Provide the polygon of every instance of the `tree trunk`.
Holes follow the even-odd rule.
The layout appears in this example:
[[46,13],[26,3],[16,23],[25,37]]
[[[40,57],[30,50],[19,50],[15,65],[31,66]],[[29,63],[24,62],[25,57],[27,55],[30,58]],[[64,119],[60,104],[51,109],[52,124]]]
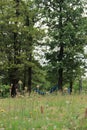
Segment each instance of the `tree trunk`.
[[73,82],[71,80],[70,82],[70,96],[72,92],[72,90]]
[[62,5],[63,1],[61,0],[60,0],[59,5],[59,10],[60,14],[59,19],[59,37],[60,51],[59,52],[58,59],[60,66],[59,64],[58,75],[58,89],[61,91],[63,91],[62,87],[63,83],[63,67],[61,63],[62,63],[63,55],[63,51],[64,49],[62,41],[62,31],[63,33],[62,28],[62,20],[63,22],[62,17]]
[[[31,91],[32,77],[32,67],[30,65],[28,68],[28,90],[30,96]],[[29,47],[30,47],[28,51],[29,62],[33,61],[32,60],[32,53],[31,49],[32,45],[32,36],[29,36]],[[30,26],[29,15],[28,17],[26,13],[26,26],[30,27],[28,26]]]
[[[13,97],[16,96],[16,90],[19,79],[18,74],[19,76],[18,71],[17,63],[18,65],[20,61],[19,61],[17,57],[18,57],[19,53],[19,48],[20,50],[19,46],[19,42],[17,38],[18,38],[18,32],[13,32],[14,37],[13,41],[14,39],[14,47],[13,45],[14,49],[13,47],[14,51],[14,66],[11,71],[10,74],[11,81],[12,85],[11,96],[13,95]],[[15,12],[17,19],[19,16],[19,0],[14,0],[16,4],[15,8],[16,12]],[[16,28],[17,30],[17,27],[18,21],[15,22]]]
[[79,93],[81,93],[82,89],[82,79],[80,79],[79,82]]
[[23,91],[25,89],[26,83],[26,74],[27,76],[26,70],[26,66],[24,66],[24,73],[23,84]]
[[[58,77],[59,75],[58,80],[58,89],[61,91],[63,91],[62,87],[63,83],[63,65],[62,67],[61,62],[59,68],[58,73]],[[62,60],[63,56],[63,46],[60,47],[59,62],[63,61]]]
[[17,79],[13,79],[12,81],[11,88],[11,97],[15,97],[17,93],[17,90],[16,92],[18,82]]
[[28,70],[28,86],[29,96],[31,92],[31,88],[32,82],[31,83],[32,80],[32,67],[29,67]]

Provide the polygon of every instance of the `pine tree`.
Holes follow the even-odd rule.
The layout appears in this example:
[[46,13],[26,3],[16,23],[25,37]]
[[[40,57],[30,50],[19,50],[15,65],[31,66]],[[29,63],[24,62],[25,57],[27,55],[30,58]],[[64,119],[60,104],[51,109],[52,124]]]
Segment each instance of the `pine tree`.
[[18,82],[18,80],[22,80],[23,82],[23,90],[25,86],[28,85],[29,94],[31,91],[32,80],[32,76],[34,69],[33,69],[35,66],[35,59],[33,53],[34,47],[38,44],[38,40],[41,39],[42,35],[43,35],[43,31],[35,26],[35,24],[38,20],[38,9],[34,1],[26,1],[20,0],[22,1],[16,0],[12,0],[10,1],[4,1],[6,2],[1,1],[0,7],[1,5],[1,12],[2,12],[0,16],[1,21],[0,26],[1,30],[0,28],[1,47],[0,49],[1,49],[3,53],[1,55],[3,56],[1,60],[1,62],[4,66],[1,65],[2,69],[2,71],[4,70],[7,74],[8,72],[8,79],[10,82],[10,83],[14,84],[14,87]]
[[[58,85],[58,89],[62,91],[63,83],[63,78],[65,66],[67,68],[73,64],[71,62],[70,65],[66,66],[67,58],[70,59],[71,57],[74,64],[74,58],[76,61],[75,56],[76,56],[80,53],[83,53],[84,41],[84,32],[82,28],[84,23],[83,24],[83,20],[82,16],[83,10],[82,1],[80,0],[71,0],[73,1],[67,0],[57,0],[59,1],[53,0],[48,0],[45,4],[44,10],[49,29],[48,30],[48,36],[50,37],[50,41],[49,41],[48,45],[50,48],[50,53],[48,53],[46,54],[47,58],[49,61],[52,67],[51,69],[52,69],[56,72],[57,72]],[[68,55],[68,52],[66,52],[67,47],[70,50],[74,49],[75,50],[71,51],[73,54]],[[71,69],[67,71],[69,71],[73,68],[68,68]],[[71,56],[72,55],[74,56]],[[80,64],[79,65],[80,67]],[[72,76],[72,73],[71,74]]]

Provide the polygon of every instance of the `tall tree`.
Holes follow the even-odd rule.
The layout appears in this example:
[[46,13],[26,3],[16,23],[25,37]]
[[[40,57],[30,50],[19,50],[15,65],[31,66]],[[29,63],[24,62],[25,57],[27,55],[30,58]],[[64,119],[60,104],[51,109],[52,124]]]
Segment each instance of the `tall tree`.
[[[73,1],[67,0],[58,0],[60,1],[52,0],[48,0],[45,4],[45,10],[44,8],[45,15],[47,19],[49,29],[48,30],[48,34],[51,40],[49,41],[48,46],[50,46],[50,49],[51,53],[47,54],[46,54],[49,61],[52,65],[52,69],[56,69],[58,74],[58,87],[62,92],[63,80],[63,76],[65,64],[67,60],[66,57],[67,57],[66,48],[70,48],[68,49],[71,50],[71,48],[76,49],[73,52],[73,57],[74,59],[75,55],[78,55],[78,52],[84,53],[82,52],[84,45],[83,47],[84,41],[84,37],[83,36],[84,34],[82,29],[83,23],[82,16],[83,10],[82,1],[80,0],[71,0]],[[70,59],[71,55],[67,58]],[[81,52],[80,50],[81,48]],[[71,67],[70,69],[72,69]]]
[[1,62],[4,66],[2,66],[3,70],[7,69],[5,70],[8,72],[9,80],[12,82],[10,83],[16,84],[20,78],[22,81],[24,76],[24,87],[27,81],[28,83],[28,89],[30,93],[31,91],[31,86],[32,80],[31,76],[32,72],[32,68],[34,67],[34,59],[33,50],[36,43],[38,43],[37,40],[41,39],[42,33],[44,31],[40,31],[40,29],[34,26],[37,21],[38,9],[35,5],[34,1],[26,1],[20,0],[22,1],[16,0],[12,0],[8,1],[1,1],[0,7],[1,5],[0,12],[2,12],[0,16],[1,21],[0,26],[0,39],[1,39],[0,43],[3,54],[3,58]]

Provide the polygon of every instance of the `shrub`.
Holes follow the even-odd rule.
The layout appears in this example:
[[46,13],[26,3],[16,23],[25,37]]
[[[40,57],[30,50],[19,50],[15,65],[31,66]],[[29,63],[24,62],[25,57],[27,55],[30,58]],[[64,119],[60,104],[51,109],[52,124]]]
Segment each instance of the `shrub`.
[[0,85],[0,97],[8,97],[10,94],[10,86],[8,85]]

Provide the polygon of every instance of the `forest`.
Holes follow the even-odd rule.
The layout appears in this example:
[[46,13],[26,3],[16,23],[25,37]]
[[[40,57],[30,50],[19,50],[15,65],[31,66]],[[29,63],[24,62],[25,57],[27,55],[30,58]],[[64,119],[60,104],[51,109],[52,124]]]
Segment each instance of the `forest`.
[[[78,91],[80,92],[87,89],[86,73],[87,69],[87,16],[86,12],[87,8],[86,6],[87,4],[86,0],[28,0],[0,0],[0,95],[3,95],[3,92],[7,95],[11,86],[13,89],[17,87],[19,91],[27,89],[30,95],[32,91],[39,89],[45,92],[50,90],[54,91],[55,87],[56,85],[58,90],[63,92],[64,88],[69,89],[71,95],[72,91]],[[13,90],[12,95],[15,96],[15,90]],[[52,89],[53,85],[54,88]]]
[[85,0],[0,0],[0,130],[87,130],[87,1]]

